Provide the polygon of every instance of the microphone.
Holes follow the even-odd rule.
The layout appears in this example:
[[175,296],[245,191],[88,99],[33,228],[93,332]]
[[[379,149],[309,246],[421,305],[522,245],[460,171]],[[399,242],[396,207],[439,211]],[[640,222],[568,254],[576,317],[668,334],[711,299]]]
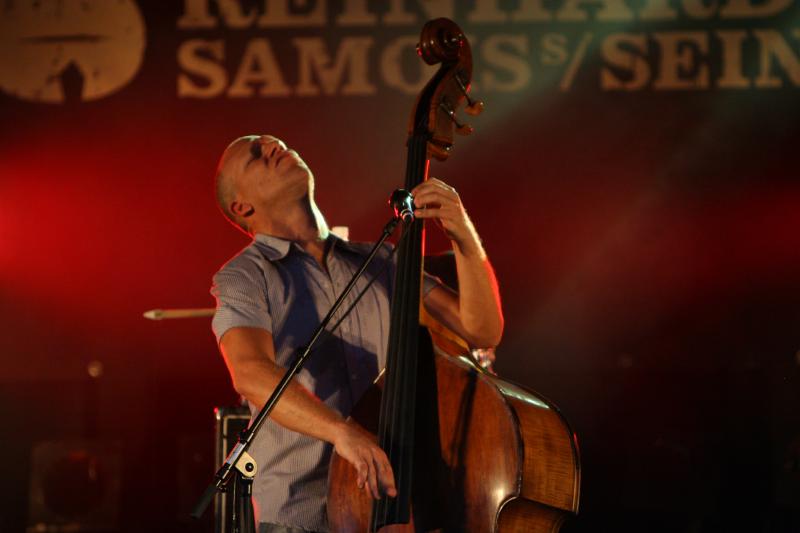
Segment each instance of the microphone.
[[404,189],[396,189],[392,194],[389,200],[389,203],[393,209],[395,217],[402,220],[404,224],[412,223],[415,219],[414,214],[413,196],[409,192]]

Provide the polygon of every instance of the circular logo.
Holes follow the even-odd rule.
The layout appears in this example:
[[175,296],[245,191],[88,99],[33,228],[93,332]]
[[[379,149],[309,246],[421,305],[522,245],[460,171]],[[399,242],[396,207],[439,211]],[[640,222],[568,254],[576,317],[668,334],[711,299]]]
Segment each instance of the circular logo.
[[0,89],[13,96],[29,101],[57,103],[73,100],[87,101],[106,97],[128,84],[139,70],[143,59],[146,37],[144,20],[134,0],[41,0],[35,1],[6,3],[0,10],[0,49],[4,50],[0,58]]

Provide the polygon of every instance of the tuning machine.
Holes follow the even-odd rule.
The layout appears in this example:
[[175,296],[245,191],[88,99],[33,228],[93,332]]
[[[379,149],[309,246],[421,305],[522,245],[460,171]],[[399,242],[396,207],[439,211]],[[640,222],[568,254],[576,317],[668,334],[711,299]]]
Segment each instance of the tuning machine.
[[468,87],[457,73],[454,77],[459,88],[467,100],[466,112],[470,115],[475,116],[479,115],[484,110],[484,103],[479,100],[473,100],[468,93]]
[[440,108],[447,114],[451,121],[455,124],[456,128],[456,132],[462,135],[468,135],[473,133],[474,129],[469,124],[461,123],[456,115],[455,111],[451,105],[444,99],[440,104]]
[[435,158],[440,161],[444,161],[448,158],[450,154],[452,149],[452,145],[448,144],[441,144],[433,140],[427,143],[429,154]]

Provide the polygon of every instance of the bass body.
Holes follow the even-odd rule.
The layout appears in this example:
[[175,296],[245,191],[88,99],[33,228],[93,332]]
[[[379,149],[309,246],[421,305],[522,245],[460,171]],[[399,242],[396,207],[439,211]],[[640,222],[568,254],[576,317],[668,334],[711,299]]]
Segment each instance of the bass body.
[[[379,529],[384,533],[423,531],[522,533],[556,532],[567,517],[578,511],[580,486],[580,466],[577,440],[558,408],[538,394],[485,372],[465,356],[446,355],[440,348],[433,349],[424,331],[421,336],[414,455],[415,470],[412,479],[412,520],[407,524],[392,524]],[[355,469],[336,455],[332,460],[329,480],[328,513],[331,530],[338,533],[363,533],[370,530],[371,499],[367,491],[357,489]],[[354,408],[352,418],[373,434],[377,433],[380,400],[384,383],[382,375]]]

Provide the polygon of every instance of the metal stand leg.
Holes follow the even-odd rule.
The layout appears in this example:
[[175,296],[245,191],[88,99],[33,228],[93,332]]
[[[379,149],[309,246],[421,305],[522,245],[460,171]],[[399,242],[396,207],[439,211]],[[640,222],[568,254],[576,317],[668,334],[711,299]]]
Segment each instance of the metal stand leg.
[[254,512],[252,501],[252,490],[253,478],[237,474],[237,492],[235,505],[237,508],[236,517],[237,521],[235,529],[236,533],[255,533]]

